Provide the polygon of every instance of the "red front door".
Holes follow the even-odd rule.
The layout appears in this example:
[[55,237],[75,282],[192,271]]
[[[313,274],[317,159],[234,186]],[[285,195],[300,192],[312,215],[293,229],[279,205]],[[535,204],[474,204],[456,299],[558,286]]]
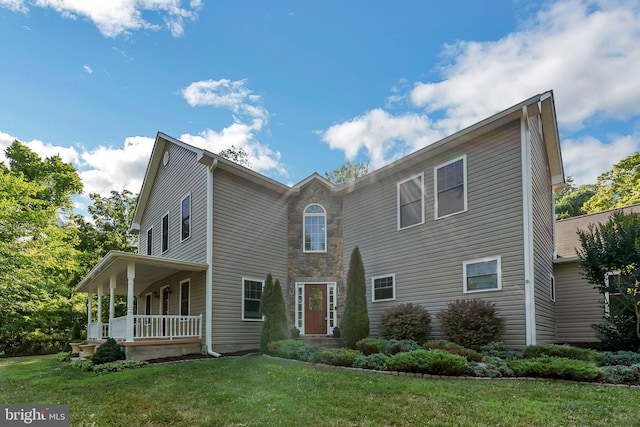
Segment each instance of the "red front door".
[[305,334],[327,334],[327,284],[306,284],[305,289]]

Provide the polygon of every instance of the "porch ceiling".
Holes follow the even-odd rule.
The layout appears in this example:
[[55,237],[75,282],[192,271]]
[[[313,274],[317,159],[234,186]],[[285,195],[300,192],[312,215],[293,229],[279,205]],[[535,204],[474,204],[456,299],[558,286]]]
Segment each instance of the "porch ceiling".
[[102,259],[76,287],[76,291],[84,293],[97,293],[98,286],[103,286],[103,291],[108,295],[111,275],[115,275],[116,279],[115,295],[127,295],[128,286],[127,277],[127,271],[129,263],[133,263],[135,267],[134,294],[139,294],[151,284],[173,274],[183,271],[201,272],[207,270],[207,265],[145,255],[116,251],[111,251]]

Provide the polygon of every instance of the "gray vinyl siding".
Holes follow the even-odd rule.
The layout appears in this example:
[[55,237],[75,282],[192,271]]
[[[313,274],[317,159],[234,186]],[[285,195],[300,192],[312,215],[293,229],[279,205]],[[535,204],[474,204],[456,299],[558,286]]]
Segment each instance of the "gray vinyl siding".
[[539,117],[529,118],[529,129],[531,141],[532,187],[532,204],[534,267],[534,294],[536,326],[536,344],[553,343],[556,339],[556,305],[550,298],[550,279],[553,272],[553,261],[554,243],[553,228],[554,216],[552,200],[551,181],[546,150],[541,133]]
[[[524,271],[520,122],[512,122],[496,130],[459,145],[454,141],[438,150],[427,150],[407,167],[400,165],[388,170],[388,174],[359,187],[344,197],[344,264],[346,270],[353,247],[359,246],[365,267],[371,336],[379,336],[379,319],[383,311],[399,303],[416,303],[425,306],[432,315],[433,336],[441,336],[436,314],[455,299],[484,299],[495,303],[499,312],[506,320],[505,343],[520,349],[525,343]],[[436,220],[434,212],[434,168],[463,154],[467,155],[468,211]],[[425,211],[426,223],[397,231],[397,182],[419,173],[424,173]],[[463,262],[480,258],[501,256],[502,268],[502,290],[463,294]],[[371,277],[393,273],[396,279],[396,297],[395,301],[371,302]]]
[[[169,153],[169,161],[166,166],[161,163],[158,169],[140,225],[139,246],[139,253],[146,254],[147,246],[147,230],[153,226],[153,234],[152,255],[198,263],[206,263],[206,167],[196,161],[196,153],[172,143],[167,143],[166,148]],[[191,194],[191,230],[189,239],[181,241],[181,201],[187,194]],[[161,249],[162,231],[162,218],[169,212],[169,250],[163,253]]]
[[279,278],[284,293],[287,293],[287,201],[285,196],[270,191],[220,169],[214,170],[213,235],[212,332],[213,350],[218,351],[232,351],[238,349],[259,347],[262,321],[242,321],[242,277],[265,280],[268,273],[272,273],[274,280]]
[[597,341],[595,331],[591,325],[601,323],[603,319],[604,307],[604,297],[583,277],[576,261],[557,264],[554,267],[556,282],[557,326],[557,342],[564,343],[584,343]]
[[[155,291],[159,292],[162,287],[169,286],[171,290],[169,297],[169,315],[180,315],[180,282],[190,278],[190,315],[196,316],[202,314],[203,318],[203,335],[205,330],[205,305],[206,273],[182,272],[168,277],[147,287],[138,297],[138,308],[137,313],[141,315],[145,313],[146,303],[145,297],[147,293],[151,293]],[[160,298],[152,298],[151,314],[156,315],[160,314]]]

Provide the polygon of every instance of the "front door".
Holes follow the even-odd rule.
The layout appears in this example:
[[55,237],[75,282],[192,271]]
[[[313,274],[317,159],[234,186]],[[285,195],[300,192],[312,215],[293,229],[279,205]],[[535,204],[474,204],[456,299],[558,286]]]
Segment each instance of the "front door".
[[305,314],[305,334],[327,334],[327,284],[307,284],[305,287],[305,302],[304,306]]

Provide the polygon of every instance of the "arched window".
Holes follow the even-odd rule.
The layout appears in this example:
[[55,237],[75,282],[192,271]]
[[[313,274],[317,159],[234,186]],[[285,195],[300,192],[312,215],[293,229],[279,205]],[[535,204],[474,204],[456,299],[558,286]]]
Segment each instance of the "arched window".
[[326,211],[320,204],[311,204],[304,209],[304,252],[326,252],[326,242],[327,238],[326,231]]

